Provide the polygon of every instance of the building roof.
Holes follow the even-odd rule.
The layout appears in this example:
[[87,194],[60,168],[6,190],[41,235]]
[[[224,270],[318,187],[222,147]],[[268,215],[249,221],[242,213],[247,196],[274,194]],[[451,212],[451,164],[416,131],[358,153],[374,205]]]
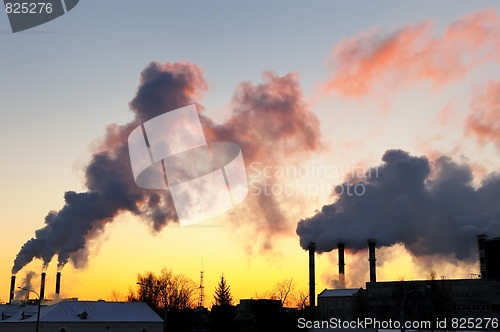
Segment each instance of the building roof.
[[360,290],[362,288],[351,288],[347,289],[327,289],[323,290],[319,295],[318,293],[318,297],[348,297],[352,296]]
[[[117,302],[95,301],[63,301],[52,305],[41,307],[40,321],[45,322],[162,322],[161,318],[143,302]],[[0,324],[3,322],[28,322],[36,320],[37,305],[19,306],[15,306],[5,305],[0,307]]]

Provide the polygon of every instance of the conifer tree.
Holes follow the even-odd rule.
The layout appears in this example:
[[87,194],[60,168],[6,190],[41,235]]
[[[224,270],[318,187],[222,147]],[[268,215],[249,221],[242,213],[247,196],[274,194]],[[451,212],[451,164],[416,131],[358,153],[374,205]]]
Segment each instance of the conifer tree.
[[231,306],[232,304],[232,296],[230,291],[230,287],[227,283],[226,279],[225,279],[223,273],[219,282],[215,290],[214,298],[215,302],[214,304],[220,306]]

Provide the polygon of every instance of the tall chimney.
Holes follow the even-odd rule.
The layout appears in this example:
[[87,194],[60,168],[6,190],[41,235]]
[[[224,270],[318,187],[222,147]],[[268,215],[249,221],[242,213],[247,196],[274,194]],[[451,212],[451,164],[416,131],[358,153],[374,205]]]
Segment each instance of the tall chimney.
[[486,239],[486,235],[479,235],[477,238],[478,242],[479,256],[480,274],[481,278],[486,279],[487,277],[486,271],[485,254],[485,248],[484,243]]
[[345,268],[344,251],[345,247],[344,243],[339,243],[338,246],[338,267],[339,279],[342,288],[345,288]]
[[40,295],[40,299],[38,300],[42,301],[44,298],[45,289],[45,285],[46,273],[44,272],[42,272],[41,277]]
[[368,244],[369,252],[369,256],[370,276],[370,282],[376,282],[376,264],[375,247],[375,243],[373,240],[369,240]]
[[57,272],[56,277],[56,288],[55,292],[58,296],[60,294],[61,278],[61,272]]
[[315,243],[311,242],[308,246],[309,254],[309,300],[310,306],[313,310],[315,307],[315,299],[316,295],[315,290],[315,250],[316,246]]
[[12,275],[11,280],[10,290],[9,299],[9,304],[11,304],[13,299],[14,299],[15,284],[16,280],[16,276],[14,275]]

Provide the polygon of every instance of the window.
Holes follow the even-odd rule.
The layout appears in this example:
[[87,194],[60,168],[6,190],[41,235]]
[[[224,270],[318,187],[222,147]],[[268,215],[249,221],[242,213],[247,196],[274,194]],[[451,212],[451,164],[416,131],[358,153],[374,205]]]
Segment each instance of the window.
[[1,318],[1,320],[5,320],[13,316],[8,314],[2,313]]
[[76,315],[81,319],[86,320],[88,317],[88,313],[85,311],[84,311],[81,313]]
[[29,318],[33,316],[35,314],[22,312],[21,319],[24,320]]

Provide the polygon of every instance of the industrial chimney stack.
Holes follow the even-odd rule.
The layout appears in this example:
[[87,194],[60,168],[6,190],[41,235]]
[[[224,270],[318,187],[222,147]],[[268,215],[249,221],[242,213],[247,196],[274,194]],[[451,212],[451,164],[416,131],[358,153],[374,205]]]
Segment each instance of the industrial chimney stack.
[[309,254],[309,301],[311,309],[315,309],[315,299],[316,295],[315,290],[315,251],[316,247],[315,243],[311,242],[308,246]]
[[339,243],[338,246],[338,266],[339,280],[342,288],[345,288],[345,268],[344,251],[345,247],[344,243]]
[[15,275],[12,275],[11,280],[10,290],[9,299],[9,304],[11,304],[13,299],[14,299],[14,293],[15,289],[16,277]]
[[481,278],[486,279],[487,277],[486,271],[485,252],[485,247],[484,243],[486,239],[486,235],[479,235],[477,238],[478,242],[479,256],[480,270],[480,274]]
[[370,276],[370,282],[376,282],[376,264],[375,247],[375,243],[373,240],[369,240],[368,244],[369,252],[369,256]]
[[57,272],[56,277],[56,288],[55,292],[57,296],[58,295],[60,294],[61,278],[61,272]]
[[45,285],[46,273],[44,272],[42,272],[41,277],[40,295],[40,299],[38,300],[42,301],[44,298],[45,289]]

